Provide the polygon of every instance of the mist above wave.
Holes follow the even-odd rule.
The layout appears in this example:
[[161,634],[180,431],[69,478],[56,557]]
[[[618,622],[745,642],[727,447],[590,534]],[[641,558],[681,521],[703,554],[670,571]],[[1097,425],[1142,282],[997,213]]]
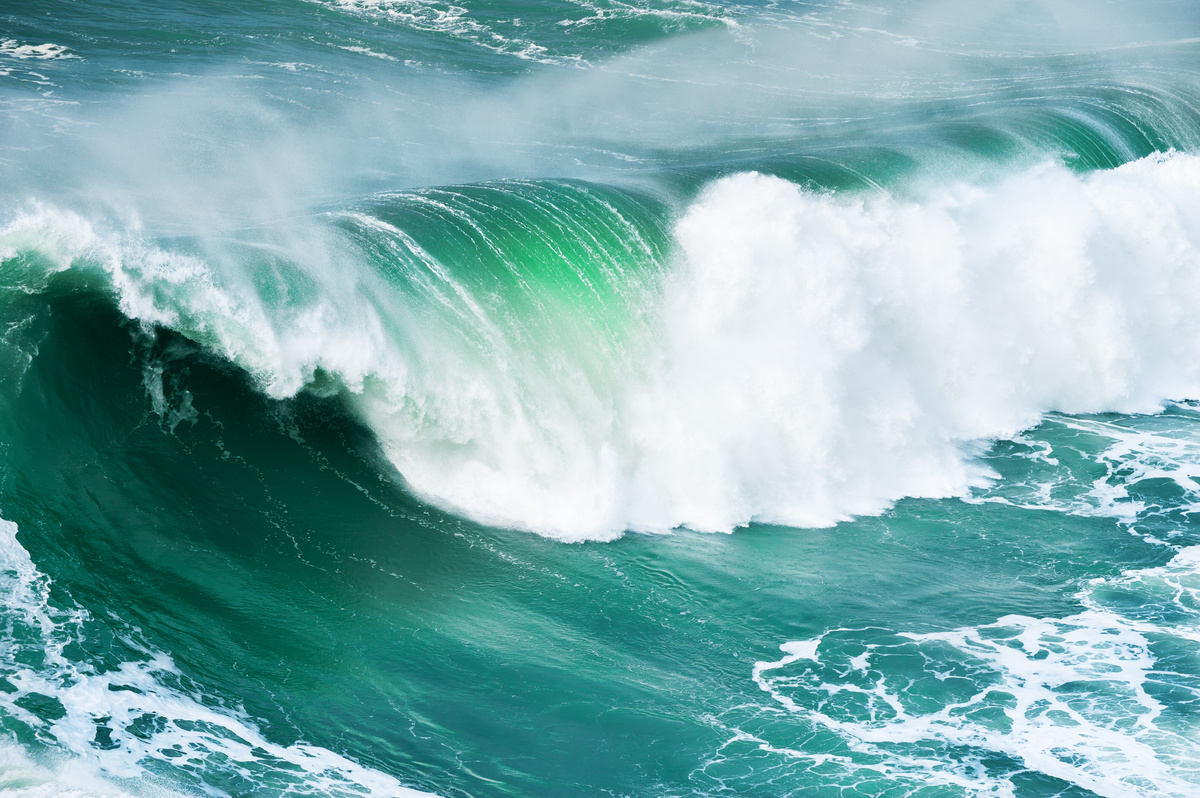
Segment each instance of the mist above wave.
[[[339,3],[329,32],[283,38],[208,32],[185,48],[177,40],[110,40],[86,48],[70,39],[72,58],[24,59],[0,52],[0,69],[13,72],[0,93],[0,151],[4,159],[7,206],[32,197],[84,214],[140,224],[157,235],[223,234],[306,215],[381,190],[515,178],[576,178],[652,186],[685,198],[714,175],[757,169],[833,186],[884,183],[916,173],[963,180],[1058,156],[1083,168],[1108,167],[1170,147],[1197,149],[1196,20],[1173,3],[1071,4],[1041,2],[961,4],[925,1],[873,6],[728,7],[728,24],[683,35],[604,40],[613,47],[585,68],[545,64],[513,72],[468,58],[409,16],[409,11],[486,27],[489,14],[427,2]],[[528,61],[489,51],[500,64]],[[210,50],[228,38],[244,49]],[[136,71],[125,60],[136,52]]]

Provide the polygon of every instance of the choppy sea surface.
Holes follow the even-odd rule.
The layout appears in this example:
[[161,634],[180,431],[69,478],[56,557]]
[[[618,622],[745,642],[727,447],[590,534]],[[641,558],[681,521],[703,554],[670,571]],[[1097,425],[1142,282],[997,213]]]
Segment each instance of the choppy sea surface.
[[1200,15],[1193,2],[544,0],[507,3],[417,0],[0,0],[0,794],[8,796],[623,796],[1184,798],[1200,794]]

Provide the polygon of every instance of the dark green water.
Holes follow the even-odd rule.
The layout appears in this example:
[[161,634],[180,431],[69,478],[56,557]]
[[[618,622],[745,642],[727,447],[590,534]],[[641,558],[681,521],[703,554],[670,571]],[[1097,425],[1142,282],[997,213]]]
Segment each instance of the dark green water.
[[0,6],[0,757],[2,795],[439,796],[1191,796],[1200,784],[1200,408],[1199,17],[1189,4],[847,4],[588,1],[456,6],[418,1],[213,3],[46,3]]

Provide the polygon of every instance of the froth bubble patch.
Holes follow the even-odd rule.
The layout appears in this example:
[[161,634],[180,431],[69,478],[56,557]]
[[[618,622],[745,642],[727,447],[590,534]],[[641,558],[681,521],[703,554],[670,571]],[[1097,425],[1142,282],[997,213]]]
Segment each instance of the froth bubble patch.
[[621,0],[575,0],[559,4],[548,16],[534,7],[507,17],[490,8],[485,14],[463,5],[432,0],[313,0],[332,8],[386,21],[403,28],[427,34],[440,34],[482,49],[524,60],[550,64],[586,65],[585,56],[588,50],[602,47],[606,40],[600,35],[589,43],[583,39],[586,33],[601,34],[609,26],[659,35],[696,30],[721,25],[736,26],[735,14],[719,5],[690,0],[656,0],[652,2],[625,2]]
[[45,60],[78,58],[78,56],[72,53],[64,46],[51,43],[45,43],[37,45],[29,44],[24,44],[12,39],[2,39],[0,43],[0,56],[7,56],[12,58]]
[[[1143,537],[1180,544],[1179,536],[1191,535],[1190,518],[1200,507],[1200,417],[1192,403],[1173,403],[1164,414],[1115,417],[1050,415],[1037,427],[1020,434],[988,456],[990,462],[1005,473],[995,484],[976,491],[966,500],[976,503],[1002,503],[1026,508],[1116,519]],[[1184,549],[1179,556],[1186,557],[1189,549]]]
[[[1183,702],[1169,699],[1181,691],[1200,694],[1200,681],[1186,658],[1161,652],[1200,651],[1200,606],[1196,602],[1198,547],[1182,549],[1168,565],[1090,582],[1079,596],[1086,609],[1065,618],[1004,617],[991,624],[933,633],[899,633],[882,629],[838,629],[811,640],[785,644],[784,651],[819,652],[819,656],[789,656],[754,666],[753,680],[790,719],[817,734],[831,734],[844,746],[838,779],[860,779],[867,770],[905,781],[959,785],[969,794],[1019,795],[1018,782],[1029,771],[1104,796],[1184,797],[1200,791],[1200,745],[1195,734],[1196,720]],[[768,746],[780,730],[746,724],[738,728]],[[1127,612],[1128,602],[1109,603],[1105,597],[1114,589],[1137,593],[1136,613]]]

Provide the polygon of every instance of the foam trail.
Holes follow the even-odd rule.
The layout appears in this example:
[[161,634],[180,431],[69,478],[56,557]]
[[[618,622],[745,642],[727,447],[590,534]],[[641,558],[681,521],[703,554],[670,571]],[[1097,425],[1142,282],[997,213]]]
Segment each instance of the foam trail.
[[883,510],[898,498],[960,495],[988,480],[976,456],[991,439],[1010,437],[1053,412],[1154,412],[1167,400],[1200,396],[1200,212],[1200,157],[1161,155],[1083,176],[1051,163],[990,184],[847,196],[808,191],[779,178],[746,173],[715,182],[673,225],[674,253],[654,243],[660,221],[594,186],[524,181],[384,198],[381,207],[333,215],[289,248],[167,249],[130,234],[104,233],[78,217],[43,207],[0,233],[0,249],[41,269],[81,268],[105,274],[127,316],[180,331],[247,369],[274,396],[339,385],[411,488],[427,500],[489,524],[523,528],[567,540],[612,538],[627,530],[728,530],[755,520],[813,527]]
[[[830,757],[849,773],[872,771],[889,778],[960,786],[970,794],[1017,795],[1013,777],[1027,769],[1108,797],[1193,795],[1200,781],[1194,718],[1166,695],[1200,692],[1200,685],[1177,652],[1195,651],[1200,642],[1196,602],[1200,585],[1200,548],[1182,549],[1168,565],[1090,582],[1081,595],[1085,610],[1065,618],[1004,617],[989,625],[928,634],[894,633],[879,629],[838,629],[810,641],[785,644],[783,659],[755,664],[753,679],[790,717],[836,735],[849,747],[847,756]],[[893,667],[907,661],[922,663],[917,673]],[[1131,613],[1129,595],[1141,600]],[[935,685],[942,698],[930,700]]]
[[[520,19],[494,18],[486,22],[463,7],[419,0],[314,0],[341,10],[383,20],[422,32],[441,33],[496,53],[546,63],[586,64],[580,53],[569,51],[565,52],[516,35],[525,27]],[[648,21],[667,30],[715,23],[734,24],[731,14],[720,6],[690,0],[680,3],[634,3],[584,0],[584,2],[561,4],[563,16],[544,26],[550,28],[585,28],[616,20]]]
[[[35,761],[24,751],[16,745],[0,744],[0,793],[13,798],[133,798],[150,794],[135,789],[131,791],[121,788],[72,759],[65,759],[49,764],[43,764]],[[154,794],[169,798],[178,794],[157,785]]]
[[84,638],[91,619],[84,609],[57,606],[50,598],[50,580],[39,571],[17,539],[17,526],[0,518],[0,595],[3,619],[0,647],[0,706],[8,729],[19,728],[37,744],[46,761],[34,761],[26,752],[0,746],[0,791],[7,795],[38,797],[53,795],[106,798],[130,795],[171,795],[175,784],[186,794],[228,795],[210,784],[188,781],[197,770],[219,775],[219,783],[249,787],[261,795],[358,796],[365,795],[414,798],[430,795],[401,785],[395,778],[351,761],[332,751],[302,742],[287,747],[270,742],[240,708],[219,706],[177,669],[169,656],[140,645],[131,631],[121,642],[142,653],[143,659],[98,668],[67,653],[68,646]]
[[[1192,402],[1173,405],[1169,414],[1121,419],[1059,416],[1048,417],[1037,431],[1060,430],[1070,432],[1079,446],[1096,447],[1099,452],[1081,460],[1083,468],[1100,465],[1104,474],[1063,472],[1064,462],[1079,458],[1078,452],[1064,454],[1032,432],[1014,436],[1012,443],[1023,450],[1018,456],[1029,462],[1029,470],[1016,478],[1006,478],[965,498],[968,502],[978,504],[997,503],[1029,509],[1063,512],[1078,516],[1109,517],[1142,534],[1145,521],[1152,517],[1185,517],[1200,510],[1200,444],[1191,433],[1198,415]],[[1144,486],[1172,486],[1174,504],[1160,496],[1146,495]],[[1169,539],[1184,534],[1186,530],[1170,528]]]
[[49,43],[39,45],[23,44],[11,39],[2,39],[0,43],[0,56],[7,56],[22,59],[34,59],[47,60],[59,58],[78,58],[74,54],[70,53],[65,46]]
[[[784,642],[780,660],[756,662],[751,678],[772,701],[756,713],[740,706],[715,721],[732,738],[725,748],[753,749],[774,768],[827,767],[831,784],[946,785],[953,794],[1015,796],[1043,790],[1060,795],[1070,784],[1101,796],[1191,796],[1200,784],[1200,753],[1192,704],[1200,689],[1194,662],[1200,647],[1200,554],[1186,510],[1195,508],[1198,495],[1195,408],[1179,405],[1161,416],[1109,418],[1053,417],[994,456],[1011,473],[979,499],[1068,514],[1115,517],[1144,540],[1173,552],[1168,563],[1082,581],[1075,596],[1080,610],[1056,618],[1009,614],[990,623],[931,632],[875,627],[831,629],[812,639]],[[1146,486],[1171,486],[1164,504]],[[798,746],[788,742],[799,734],[822,744]]]

